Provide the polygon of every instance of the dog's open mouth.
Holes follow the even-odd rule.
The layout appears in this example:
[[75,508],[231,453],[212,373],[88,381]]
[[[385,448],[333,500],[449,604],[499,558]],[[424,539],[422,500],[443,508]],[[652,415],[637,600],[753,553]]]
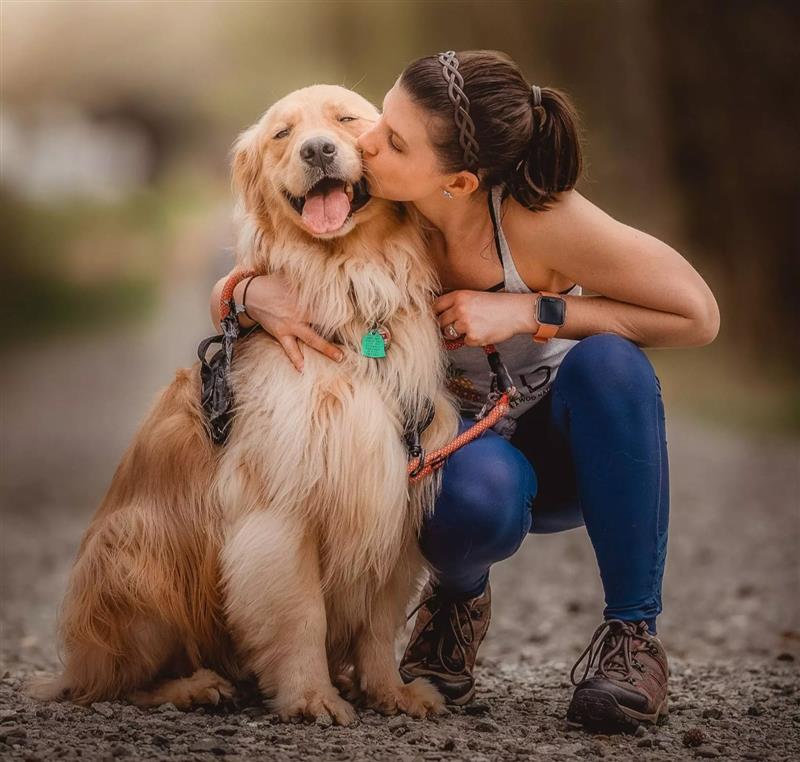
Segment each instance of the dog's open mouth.
[[306,226],[314,234],[332,233],[340,229],[352,215],[363,207],[371,197],[368,192],[366,179],[362,177],[357,183],[351,183],[339,178],[326,177],[316,183],[304,197],[296,197],[284,191],[285,195],[296,212],[301,215]]

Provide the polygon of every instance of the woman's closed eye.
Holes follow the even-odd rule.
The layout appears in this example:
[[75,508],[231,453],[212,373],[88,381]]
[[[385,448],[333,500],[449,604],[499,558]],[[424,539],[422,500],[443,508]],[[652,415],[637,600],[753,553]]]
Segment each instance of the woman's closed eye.
[[401,148],[400,150],[393,142],[390,134],[388,137],[387,135],[387,142],[390,148],[396,152],[401,152]]

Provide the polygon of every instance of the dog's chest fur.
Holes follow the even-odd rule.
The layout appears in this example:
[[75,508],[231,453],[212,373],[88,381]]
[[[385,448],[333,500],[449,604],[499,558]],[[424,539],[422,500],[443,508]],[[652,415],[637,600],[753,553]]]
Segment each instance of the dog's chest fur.
[[[255,333],[237,345],[231,381],[236,401],[236,415],[222,465],[232,494],[240,495],[231,511],[269,510],[318,533],[324,587],[340,588],[367,578],[385,581],[414,537],[412,529],[419,524],[419,505],[410,500],[403,426],[407,419],[423,418],[427,402],[442,388],[445,368],[441,340],[431,306],[432,275],[412,236],[385,240],[381,252],[352,251],[328,258],[295,256],[287,274],[291,283],[298,283],[299,300],[319,334],[347,348],[345,361],[339,364],[304,345],[304,373],[298,373],[277,341],[265,333]],[[361,339],[374,321],[387,327],[393,337],[384,359],[361,356]]]

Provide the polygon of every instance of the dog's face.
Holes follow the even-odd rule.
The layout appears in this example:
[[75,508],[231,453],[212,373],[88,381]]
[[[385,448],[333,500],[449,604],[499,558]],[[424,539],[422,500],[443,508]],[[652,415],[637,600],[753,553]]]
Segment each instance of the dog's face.
[[274,225],[286,218],[313,238],[327,239],[345,236],[370,215],[363,210],[371,199],[363,173],[361,154],[356,145],[356,138],[378,118],[378,110],[359,94],[338,86],[314,85],[291,93],[272,105],[255,124],[239,136],[234,147],[233,168],[234,191],[240,195],[247,210],[265,224],[269,221]]

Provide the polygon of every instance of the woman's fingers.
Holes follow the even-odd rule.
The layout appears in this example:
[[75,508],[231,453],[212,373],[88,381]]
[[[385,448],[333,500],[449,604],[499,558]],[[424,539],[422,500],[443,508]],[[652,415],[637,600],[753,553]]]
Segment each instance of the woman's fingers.
[[303,371],[304,360],[301,348],[301,341],[337,362],[343,358],[343,353],[336,345],[327,341],[308,326],[296,326],[295,335],[282,335],[279,340],[290,360],[299,372]]
[[326,340],[314,331],[311,327],[306,325],[298,328],[297,333],[300,338],[307,344],[321,353],[338,362],[342,359],[343,355],[342,351],[334,344]]
[[296,337],[287,335],[280,338],[279,340],[290,360],[298,371],[298,372],[302,373],[303,369],[303,356],[299,346],[299,343]]
[[460,318],[460,316],[454,308],[449,308],[438,315],[437,320],[440,326],[440,329],[444,330],[448,325],[456,323]]

